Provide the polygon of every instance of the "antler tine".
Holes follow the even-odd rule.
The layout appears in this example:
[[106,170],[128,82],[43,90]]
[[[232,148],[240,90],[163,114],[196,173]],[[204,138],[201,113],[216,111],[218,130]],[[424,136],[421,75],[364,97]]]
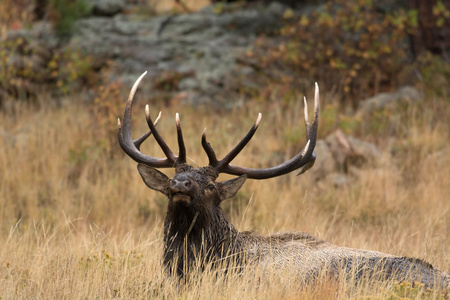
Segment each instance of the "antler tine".
[[[121,133],[123,134],[124,139],[129,140],[131,139],[131,121],[132,107],[136,91],[142,79],[147,73],[147,71],[146,71],[137,79],[132,88],[130,91],[128,99],[126,105],[124,116],[123,133],[121,129]],[[119,119],[119,128],[121,128],[120,121]],[[120,136],[119,139],[120,141]]]
[[216,155],[210,144],[206,139],[206,127],[203,132],[202,137],[201,143],[208,157],[210,166],[214,166],[218,164],[218,159],[217,161]]
[[147,123],[150,129],[153,132],[153,136],[166,156],[168,160],[172,162],[172,166],[174,165],[177,159],[177,156],[175,156],[170,148],[159,133],[154,124],[152,121],[150,113],[149,105],[147,104],[145,108],[145,111]]
[[309,136],[310,126],[308,115],[308,107],[306,99],[306,97],[304,97],[304,118],[306,130],[306,137],[308,140]]
[[223,159],[219,161],[217,165],[212,167],[214,167],[220,173],[221,169],[228,165],[242,150],[248,143],[251,139],[256,131],[260,123],[262,118],[262,114],[260,112],[255,123],[246,135]]
[[[151,130],[148,130],[147,132],[142,135],[138,138],[133,141],[134,144],[139,151],[140,149],[140,147],[143,142],[152,134]],[[154,123],[154,124],[156,127],[159,120],[161,117],[161,112],[159,112],[159,114],[157,118]]]
[[[308,123],[307,125],[307,138],[311,140],[312,142],[312,146],[311,144],[312,149],[314,149],[316,141],[316,137],[318,128],[318,124],[320,104],[319,97],[319,88],[317,82],[315,84],[314,107],[314,113],[313,122],[311,126],[310,127]],[[296,173],[297,176],[303,174],[313,166],[315,162],[316,156],[315,152],[312,152],[311,155],[307,161],[306,159],[303,165],[299,167],[299,172]],[[306,110],[305,112],[305,117],[306,115]]]
[[176,120],[177,134],[179,149],[179,153],[178,158],[175,165],[184,164],[186,163],[186,150],[183,137],[182,132],[179,115],[180,114],[176,113]]
[[[170,167],[174,164],[167,158],[156,158],[147,156],[142,153],[138,149],[140,145],[150,134],[149,133],[147,137],[147,133],[142,136],[135,141],[133,141],[131,133],[131,124],[132,108],[135,94],[140,82],[147,72],[144,72],[136,81],[130,91],[126,106],[123,122],[123,126],[118,118],[118,137],[119,143],[124,152],[137,162],[145,164],[152,167],[159,168],[165,168]],[[155,128],[154,124],[152,123],[153,128]],[[150,131],[154,133],[154,130],[150,130]]]
[[[299,153],[289,160],[277,166],[264,169],[256,169],[248,168],[232,165],[226,163],[222,164],[222,162],[230,162],[239,152],[243,148],[240,148],[241,144],[245,139],[234,149],[221,161],[218,164],[220,168],[216,168],[218,172],[236,175],[242,175],[246,174],[248,178],[257,179],[265,179],[279,176],[286,174],[295,170],[300,169],[300,171],[297,175],[304,173],[307,170],[314,164],[316,157],[314,149],[316,143],[319,114],[319,89],[316,82],[315,87],[314,116],[312,124],[309,124],[307,113],[307,105],[305,105],[305,120],[307,135],[307,144]],[[253,133],[249,132],[246,137],[250,134],[253,135]],[[243,146],[249,141],[247,140]],[[234,152],[236,149],[236,154]]]
[[[320,108],[319,89],[317,82],[315,84],[314,107],[314,112],[312,128],[315,132],[314,133],[310,133],[310,135],[312,134],[316,135],[317,133],[318,126],[319,112]],[[308,138],[310,138],[309,135]]]

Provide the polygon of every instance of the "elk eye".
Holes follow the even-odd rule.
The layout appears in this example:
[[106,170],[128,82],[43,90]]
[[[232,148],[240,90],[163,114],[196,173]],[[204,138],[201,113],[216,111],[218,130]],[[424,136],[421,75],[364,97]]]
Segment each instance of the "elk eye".
[[215,190],[215,185],[211,184],[209,184],[206,188],[205,190],[208,190],[210,192],[214,190]]

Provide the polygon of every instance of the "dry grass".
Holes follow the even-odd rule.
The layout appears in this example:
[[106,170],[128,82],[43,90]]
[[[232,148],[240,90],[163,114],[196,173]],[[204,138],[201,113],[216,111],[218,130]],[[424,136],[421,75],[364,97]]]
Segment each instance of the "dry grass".
[[[147,0],[149,6],[153,8],[156,12],[160,13],[164,13],[165,12],[170,11],[176,8],[183,10],[183,7],[178,4],[177,4],[175,0],[167,0],[163,1],[153,0]],[[210,0],[181,0],[181,1],[184,5],[186,7],[191,11],[196,11],[201,9],[210,4]]]
[[[109,153],[99,141],[95,120],[89,110],[77,101],[67,101],[60,106],[44,105],[39,106],[16,105],[14,112],[0,112],[0,270],[0,298],[51,298],[55,299],[118,298],[248,299],[252,298],[275,299],[325,299],[359,298],[369,295],[384,299],[392,294],[417,298],[425,295],[376,285],[336,285],[325,280],[312,287],[301,287],[285,278],[274,276],[260,278],[253,272],[225,277],[207,272],[187,285],[180,286],[172,279],[166,277],[161,266],[162,240],[162,223],[166,202],[163,196],[149,189],[142,183],[133,161],[121,154],[120,148],[114,145]],[[291,175],[264,181],[248,180],[236,198],[225,203],[224,208],[233,223],[241,230],[253,229],[265,233],[277,231],[308,231],[338,245],[375,250],[425,259],[440,269],[450,271],[450,152],[448,116],[450,112],[447,99],[435,99],[436,105],[424,108],[419,114],[414,108],[404,112],[405,128],[402,138],[386,135],[367,135],[366,139],[377,140],[384,156],[381,163],[361,170],[361,176],[354,184],[340,188],[312,182],[311,173],[298,177]],[[159,127],[167,142],[175,148],[176,140],[173,116],[180,110],[188,154],[193,164],[205,165],[208,161],[200,146],[200,137],[204,127],[208,126],[208,137],[219,156],[224,155],[250,127],[260,110],[263,114],[263,122],[254,139],[234,163],[255,167],[272,165],[293,153],[297,140],[293,140],[289,132],[293,127],[303,127],[303,122],[296,122],[301,116],[297,103],[282,108],[272,104],[256,103],[231,112],[216,113],[211,111],[176,107],[163,108],[163,118]],[[135,136],[144,131],[143,102],[138,101],[135,113]],[[143,152],[163,156],[153,141],[143,144]]]

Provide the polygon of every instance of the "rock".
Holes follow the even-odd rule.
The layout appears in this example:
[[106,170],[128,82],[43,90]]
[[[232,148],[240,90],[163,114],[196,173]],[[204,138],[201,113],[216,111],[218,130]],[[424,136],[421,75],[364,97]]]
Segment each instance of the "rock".
[[402,104],[406,104],[408,105],[416,103],[422,100],[423,96],[421,92],[413,87],[407,86],[401,88],[395,93],[381,93],[371,98],[364,100],[359,103],[359,108],[357,114],[360,117],[370,116],[374,111],[385,110],[390,110],[395,109],[398,105]]
[[228,4],[221,4],[225,8],[218,14],[212,6],[196,13],[166,16],[151,16],[145,17],[133,15],[118,14],[112,17],[92,17],[79,20],[76,24],[76,29],[67,47],[74,49],[80,49],[87,54],[95,57],[97,61],[115,60],[117,68],[117,75],[122,77],[124,85],[131,86],[139,75],[148,70],[146,85],[141,85],[144,92],[157,92],[154,85],[148,83],[161,82],[161,74],[169,72],[182,74],[189,71],[193,74],[188,77],[180,79],[169,93],[187,92],[184,101],[197,105],[208,102],[224,107],[234,106],[230,99],[236,99],[242,84],[249,90],[256,87],[251,75],[256,73],[252,66],[242,65],[239,60],[253,43],[259,33],[276,31],[282,24],[283,5],[273,4],[269,6],[253,6],[236,9],[226,9]]
[[[25,57],[12,51],[11,60],[21,68],[31,62],[34,74],[49,74],[48,64],[56,54],[70,53],[74,51],[82,53],[89,58],[91,70],[99,70],[110,61],[114,61],[114,71],[109,72],[109,77],[113,80],[120,77],[125,86],[131,86],[139,75],[147,70],[146,83],[141,85],[143,92],[162,96],[169,99],[183,95],[182,101],[196,105],[207,103],[220,107],[233,107],[246,93],[250,95],[261,86],[257,68],[246,61],[245,53],[253,44],[258,35],[276,33],[283,23],[283,16],[287,9],[294,10],[274,1],[270,4],[256,3],[249,5],[220,3],[189,14],[155,15],[137,14],[140,1],[134,0],[91,0],[92,14],[74,22],[72,37],[65,39],[58,39],[50,23],[35,24],[31,30],[24,30],[20,33],[29,45],[35,44],[33,55]],[[55,77],[42,76],[36,78],[18,78],[17,82],[26,81],[28,86],[55,84]],[[13,95],[14,91],[3,91],[0,95],[9,94]],[[169,90],[157,88],[170,86]],[[61,75],[52,69],[55,76]],[[171,78],[163,74],[174,74]],[[53,90],[62,89],[54,86]],[[28,91],[33,94],[34,88]],[[81,55],[80,62],[85,58]]]
[[331,154],[335,161],[336,170],[341,172],[348,173],[350,167],[353,166],[361,167],[366,163],[378,161],[381,157],[381,153],[375,145],[344,134],[342,131],[338,130],[326,137],[325,141]]
[[380,151],[374,144],[367,142],[361,140],[351,136],[347,136],[351,149],[351,150],[350,154],[356,157],[361,156],[364,162],[374,162],[380,159],[381,157],[381,153]]
[[322,182],[328,185],[330,184],[338,187],[349,183],[355,178],[359,177],[360,171],[366,163],[373,163],[377,161],[381,158],[381,153],[375,145],[344,134],[342,131],[338,130],[325,138],[316,141],[315,150],[317,157],[314,167],[307,171],[313,182]]
[[397,99],[409,103],[415,103],[419,102],[423,100],[423,93],[421,92],[417,89],[413,87],[409,86],[405,86],[398,89],[396,93]]
[[126,1],[124,0],[91,0],[90,3],[92,6],[92,13],[97,16],[112,16],[117,14],[123,11],[126,5]]
[[329,174],[336,171],[336,162],[328,145],[323,139],[321,139],[316,141],[315,152],[317,156],[316,160],[314,164],[314,167],[307,171],[309,172],[315,182],[325,178]]

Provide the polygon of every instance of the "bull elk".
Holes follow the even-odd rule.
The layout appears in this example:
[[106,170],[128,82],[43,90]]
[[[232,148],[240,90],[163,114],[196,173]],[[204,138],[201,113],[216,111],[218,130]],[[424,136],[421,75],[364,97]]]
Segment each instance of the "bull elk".
[[[277,233],[267,236],[262,236],[252,232],[239,232],[230,222],[220,206],[221,202],[235,195],[247,179],[265,179],[280,176],[296,170],[301,174],[313,166],[316,158],[314,150],[317,135],[319,114],[319,87],[315,84],[314,113],[312,124],[308,120],[308,110],[305,98],[304,113],[307,143],[299,153],[289,160],[277,166],[264,169],[255,169],[232,165],[232,161],[248,143],[256,131],[261,120],[261,113],[247,134],[223,159],[219,160],[203,132],[201,143],[209,160],[208,166],[195,168],[187,164],[186,153],[179,117],[176,113],[176,127],[179,147],[178,156],[174,154],[158,132],[150,114],[148,104],[145,109],[149,130],[136,140],[131,139],[131,120],[133,100],[139,84],[146,72],[137,79],[130,92],[124,115],[123,124],[118,119],[118,139],[121,147],[125,153],[138,163],[138,170],[144,182],[149,188],[163,193],[168,199],[168,207],[164,222],[164,254],[163,263],[167,268],[182,278],[201,257],[201,262],[213,265],[219,262],[229,261],[240,267],[252,264],[269,265],[277,267],[288,267],[305,279],[313,279],[324,270],[326,275],[332,277],[338,274],[353,274],[358,278],[371,278],[376,274],[383,279],[420,281],[427,287],[450,287],[450,276],[419,259],[396,256],[375,251],[339,247],[304,232],[286,233]],[[145,155],[140,150],[140,144],[152,134],[164,153],[166,158],[158,158]],[[221,182],[216,181],[220,173],[224,173],[239,176],[233,179]],[[175,175],[170,179],[157,168],[175,168]]]

